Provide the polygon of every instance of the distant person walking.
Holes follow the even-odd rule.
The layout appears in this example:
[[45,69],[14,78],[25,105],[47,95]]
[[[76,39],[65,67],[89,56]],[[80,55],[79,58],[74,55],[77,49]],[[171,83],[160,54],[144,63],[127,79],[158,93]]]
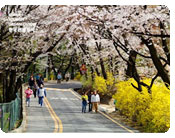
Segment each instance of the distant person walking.
[[95,90],[93,95],[91,97],[92,107],[93,105],[92,110],[95,110],[96,114],[98,111],[98,105],[100,102],[100,97],[96,90]]
[[30,87],[30,89],[32,89],[33,91],[34,87],[35,81],[33,77],[34,76],[30,76],[30,80],[29,78],[28,83]]
[[36,76],[36,80],[37,84],[39,83],[40,75],[38,73]]
[[46,90],[44,89],[42,83],[37,91],[38,99],[40,101],[38,101],[41,107],[42,107],[43,103],[44,96],[45,98],[46,96]]
[[31,76],[28,82],[28,83],[30,87],[30,89],[32,89],[35,99],[36,97],[36,93],[37,87],[36,89],[37,85],[36,87],[36,81],[33,76]]
[[30,105],[30,98],[33,93],[34,92],[30,89],[30,85],[25,91],[26,97],[26,101],[28,108]]
[[90,92],[88,95],[89,108],[89,112],[93,111],[92,110],[92,105],[91,98],[93,94],[93,92]]
[[66,73],[65,77],[66,81],[69,81],[70,77],[70,73]]
[[57,83],[61,83],[62,76],[60,72],[59,72],[57,76]]
[[44,85],[42,75],[41,74],[37,74],[36,79],[36,81],[39,88],[41,84]]
[[44,85],[44,79],[41,73],[40,75],[40,84]]
[[34,82],[34,91],[33,89],[34,98],[36,98],[36,94],[38,87],[37,86],[36,79]]
[[86,109],[88,97],[85,92],[84,94],[83,92],[82,98],[81,96],[82,102],[82,113],[86,113]]

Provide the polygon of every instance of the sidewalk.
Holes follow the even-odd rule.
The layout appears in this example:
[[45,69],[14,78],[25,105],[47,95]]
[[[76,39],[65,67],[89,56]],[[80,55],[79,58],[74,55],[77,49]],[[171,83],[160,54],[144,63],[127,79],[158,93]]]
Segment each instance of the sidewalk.
[[[54,129],[54,124],[53,119],[52,119],[48,110],[45,105],[44,103],[42,108],[38,103],[38,98],[34,98],[33,94],[31,97],[31,100],[30,107],[26,106],[26,100],[24,92],[23,95],[23,119],[22,123],[20,127],[16,129],[11,131],[10,133],[42,133],[46,133],[45,130],[47,130],[47,132],[51,132],[52,133]],[[23,84],[23,93],[26,88],[25,84],[24,86]]]
[[99,106],[99,110],[106,113],[111,113],[115,111],[115,105],[110,105],[104,104],[100,104]]
[[[26,107],[27,113],[27,119],[26,117],[27,121],[26,130],[25,132],[27,133],[52,133],[54,129],[54,122],[47,108],[46,107],[45,103],[44,102],[42,107],[41,107],[38,102],[38,98],[34,98],[32,94],[32,96],[30,106],[31,107]],[[47,132],[46,131],[47,129]]]

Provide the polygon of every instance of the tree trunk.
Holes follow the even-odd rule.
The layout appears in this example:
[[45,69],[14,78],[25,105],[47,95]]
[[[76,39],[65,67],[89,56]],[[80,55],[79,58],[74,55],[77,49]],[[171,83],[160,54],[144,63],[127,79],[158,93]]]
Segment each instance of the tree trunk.
[[16,73],[17,72],[13,71],[8,72],[10,71],[6,71],[6,77],[5,75],[6,79],[5,85],[6,84],[5,88],[5,92],[6,102],[10,102],[10,101],[15,99],[16,98],[15,85],[16,81],[15,83],[16,77]]
[[105,80],[106,78],[107,80],[107,75],[105,70],[104,63],[102,58],[100,58],[100,64],[102,72],[102,74]]
[[100,73],[97,67],[95,67],[95,70],[98,76],[100,76]]
[[[3,102],[4,97],[3,92],[3,82],[4,76],[3,78],[3,73],[0,72],[0,90],[2,93],[2,101],[0,98],[0,102]],[[1,94],[0,96],[1,98]]]
[[149,50],[152,60],[158,72],[158,73],[164,82],[167,87],[168,87],[169,84],[170,86],[170,80],[169,76],[161,62],[158,56],[157,51],[153,44],[151,40],[145,40],[142,36],[141,38],[142,40]]
[[79,72],[80,72],[80,73],[82,76],[82,72],[81,72],[79,64],[76,64]]
[[160,23],[160,27],[162,38],[161,37],[162,41],[162,47],[166,56],[170,66],[170,51],[169,51],[166,39],[167,38],[162,36],[164,36],[164,34],[163,30],[165,30],[164,27],[163,23],[161,21]]
[[74,77],[74,66],[71,66],[71,78],[73,81]]
[[135,79],[138,85],[138,88],[136,87],[132,84],[132,86],[136,88],[137,90],[141,92],[142,90],[140,83],[140,77],[138,73],[135,65],[136,61],[137,53],[135,51],[131,50],[129,56],[129,61],[127,63],[127,67],[126,74],[127,76]]
[[20,76],[17,80],[15,88],[15,93],[19,92],[19,88],[20,90],[22,86],[22,80]]
[[94,70],[92,66],[91,67],[91,78],[93,82],[94,80]]
[[65,79],[65,75],[71,66],[72,65],[73,57],[71,57],[68,65],[65,70],[63,74],[63,79]]
[[51,58],[52,70],[54,71],[54,75],[56,76],[57,79],[57,73],[56,69],[54,65],[53,56],[51,54]]

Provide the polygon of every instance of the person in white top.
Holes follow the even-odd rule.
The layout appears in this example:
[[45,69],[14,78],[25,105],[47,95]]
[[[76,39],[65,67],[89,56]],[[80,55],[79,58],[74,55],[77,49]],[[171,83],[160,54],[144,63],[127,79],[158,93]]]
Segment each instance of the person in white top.
[[100,102],[100,97],[96,90],[95,90],[93,95],[91,97],[92,107],[93,105],[92,109],[95,110],[96,114],[98,111],[98,105]]
[[46,90],[44,89],[42,84],[41,84],[39,89],[37,90],[38,100],[39,98],[39,103],[41,106],[42,108],[43,102],[43,98],[46,97]]
[[66,81],[69,81],[70,77],[70,74],[68,73],[66,73],[65,77]]

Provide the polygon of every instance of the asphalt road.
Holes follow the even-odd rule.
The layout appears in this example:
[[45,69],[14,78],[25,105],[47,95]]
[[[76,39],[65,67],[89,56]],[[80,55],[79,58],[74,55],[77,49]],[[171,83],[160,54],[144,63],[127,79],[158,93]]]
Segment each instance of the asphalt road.
[[[77,133],[87,132],[91,133],[98,132],[108,132],[113,133],[111,132],[120,133],[129,133],[129,130],[127,126],[122,126],[122,127],[104,116],[103,114],[99,113],[82,113],[81,110],[81,101],[78,97],[78,94],[67,89],[72,87],[76,88],[77,87],[81,87],[81,84],[69,82],[69,83],[56,84],[50,83],[51,84],[48,83],[44,86],[50,89],[47,89],[47,99],[45,99],[44,107],[40,107],[37,102],[37,98],[31,98],[31,106],[27,108],[27,125],[26,132],[40,133],[61,132],[72,132],[74,133],[79,132]],[[88,107],[87,110],[88,112]]]

